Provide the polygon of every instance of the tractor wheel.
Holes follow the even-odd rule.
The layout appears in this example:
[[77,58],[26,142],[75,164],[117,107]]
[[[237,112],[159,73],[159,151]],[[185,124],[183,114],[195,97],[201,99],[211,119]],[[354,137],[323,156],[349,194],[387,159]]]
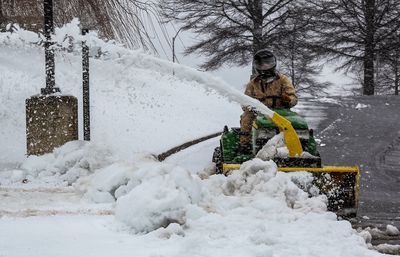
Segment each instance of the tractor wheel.
[[216,174],[223,174],[223,158],[222,154],[221,149],[220,147],[216,147],[214,151],[212,161],[215,163],[216,167]]

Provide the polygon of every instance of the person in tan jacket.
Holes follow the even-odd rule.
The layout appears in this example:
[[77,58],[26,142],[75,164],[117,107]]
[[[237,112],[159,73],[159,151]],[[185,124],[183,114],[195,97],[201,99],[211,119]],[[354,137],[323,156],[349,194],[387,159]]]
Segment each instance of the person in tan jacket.
[[[256,53],[253,59],[253,74],[251,80],[246,87],[245,94],[253,98],[257,99],[268,107],[271,108],[291,108],[297,104],[297,96],[294,87],[288,77],[276,71],[276,58],[273,53],[268,50],[264,49]],[[252,124],[257,114],[253,111],[246,107],[243,107],[243,113],[240,122],[241,127],[240,140],[240,151],[245,153],[251,151],[251,144],[250,146]]]

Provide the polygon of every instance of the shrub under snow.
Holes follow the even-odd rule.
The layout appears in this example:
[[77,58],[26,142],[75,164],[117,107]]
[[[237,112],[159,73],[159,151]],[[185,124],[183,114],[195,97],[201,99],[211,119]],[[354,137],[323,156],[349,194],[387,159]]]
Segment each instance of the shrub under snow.
[[[116,218],[128,225],[138,232],[147,232],[155,230],[161,227],[166,227],[171,223],[185,224],[186,220],[187,212],[190,205],[198,203],[201,197],[201,187],[199,178],[180,168],[172,168],[169,173],[161,174],[151,177],[145,180],[140,184],[132,189],[128,194],[118,199],[116,209]],[[151,169],[147,172],[157,172],[156,169]]]

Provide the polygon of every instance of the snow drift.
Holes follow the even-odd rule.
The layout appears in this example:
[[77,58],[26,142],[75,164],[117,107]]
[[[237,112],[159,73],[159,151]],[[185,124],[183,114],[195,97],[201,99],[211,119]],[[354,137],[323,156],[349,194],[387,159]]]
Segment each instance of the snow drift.
[[[91,59],[90,73],[92,141],[106,144],[118,151],[120,157],[130,161],[137,152],[161,153],[169,148],[199,137],[222,130],[224,125],[237,126],[241,110],[239,105],[230,103],[218,94],[206,89],[202,83],[212,78],[214,82],[225,83],[194,69],[162,60],[147,54],[140,50],[129,50],[114,42],[106,42],[98,38],[94,31],[84,37],[79,34],[78,20],[56,30],[56,83],[63,93],[78,97],[79,110],[82,106],[81,97],[82,87],[81,60],[80,53],[81,41],[85,40],[97,57]],[[45,87],[44,56],[43,49],[38,45],[42,39],[35,34],[21,29],[13,33],[0,33],[0,103],[0,132],[2,153],[0,157],[0,162],[22,162],[26,151],[25,128],[25,99],[40,92],[40,88]]]

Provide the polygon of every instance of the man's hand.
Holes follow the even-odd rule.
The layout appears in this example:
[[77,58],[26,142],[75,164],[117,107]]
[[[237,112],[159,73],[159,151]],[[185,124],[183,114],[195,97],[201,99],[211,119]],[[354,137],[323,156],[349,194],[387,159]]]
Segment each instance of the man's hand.
[[283,95],[282,98],[282,104],[287,108],[293,107],[292,106],[291,104],[292,100],[289,96],[285,95]]

